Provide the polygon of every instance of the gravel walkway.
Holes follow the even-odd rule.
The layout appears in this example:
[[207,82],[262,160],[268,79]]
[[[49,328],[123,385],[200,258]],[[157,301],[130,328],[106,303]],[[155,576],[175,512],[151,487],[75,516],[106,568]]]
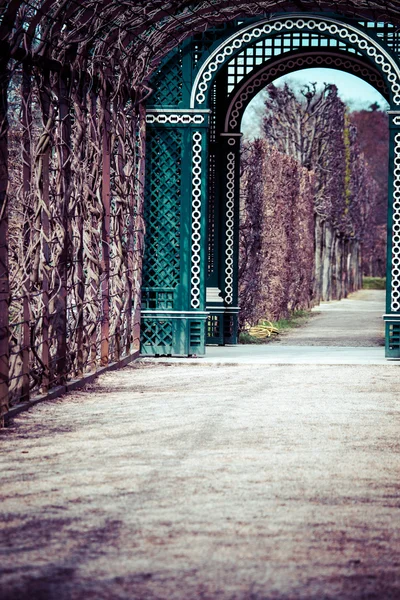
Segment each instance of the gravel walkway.
[[338,302],[324,302],[313,309],[314,316],[306,326],[290,332],[290,335],[285,336],[278,340],[279,344],[309,346],[332,346],[365,347],[384,346],[384,325],[382,317],[385,311],[385,291],[375,290],[361,290]]
[[396,365],[216,365],[189,363],[171,365],[140,363],[103,376],[87,390],[69,395],[58,401],[44,403],[17,417],[11,427],[1,433],[0,600],[381,600],[400,599],[400,445],[399,441],[400,395]]

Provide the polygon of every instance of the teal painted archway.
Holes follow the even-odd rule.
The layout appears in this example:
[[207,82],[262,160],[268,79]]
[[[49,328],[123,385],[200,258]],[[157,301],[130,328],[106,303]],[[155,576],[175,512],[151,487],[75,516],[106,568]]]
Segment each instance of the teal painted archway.
[[390,104],[390,149],[386,331],[386,356],[400,358],[400,101],[399,34],[388,24],[339,20],[333,15],[285,14],[265,19],[238,21],[195,35],[169,54],[151,81],[154,92],[147,106],[147,137],[145,218],[147,226],[142,297],[142,353],[155,355],[162,354],[185,356],[204,354],[206,337],[210,343],[231,344],[237,342],[238,288],[237,282],[238,262],[240,124],[245,107],[259,91],[280,75],[303,68],[321,66],[345,70],[362,78],[378,89]]

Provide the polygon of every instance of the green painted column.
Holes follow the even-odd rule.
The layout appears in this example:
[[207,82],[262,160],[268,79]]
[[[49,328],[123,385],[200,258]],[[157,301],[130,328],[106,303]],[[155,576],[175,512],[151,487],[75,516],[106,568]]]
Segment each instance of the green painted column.
[[237,343],[238,318],[238,276],[240,177],[240,133],[220,133],[218,137],[218,161],[214,167],[217,172],[214,178],[215,182],[214,221],[212,225],[213,246],[211,249],[213,253],[213,269],[208,278],[206,307],[209,313],[207,332],[207,343],[221,345]]
[[159,109],[148,109],[147,118],[147,160],[145,214],[146,227],[142,303],[142,343],[141,350],[143,354],[185,356],[205,354],[205,323],[207,316],[205,308],[205,290],[207,163],[206,157],[209,110]]
[[223,212],[225,224],[224,229],[224,236],[220,236],[223,246],[221,271],[224,275],[223,288],[224,307],[223,328],[223,344],[236,344],[238,332],[238,315],[239,311],[238,300],[238,277],[239,255],[239,224],[240,202],[240,153],[241,133],[220,133],[224,162],[222,193]]
[[387,284],[385,324],[386,358],[400,358],[400,110],[389,110],[390,130],[389,171],[389,203],[387,237]]

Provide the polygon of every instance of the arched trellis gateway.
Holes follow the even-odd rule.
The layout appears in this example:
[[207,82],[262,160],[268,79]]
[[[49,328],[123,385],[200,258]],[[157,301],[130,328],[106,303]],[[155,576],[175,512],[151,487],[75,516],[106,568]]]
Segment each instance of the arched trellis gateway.
[[[158,149],[148,157],[149,164],[146,208],[148,223],[156,222],[148,231],[144,271],[142,316],[143,332],[142,349],[148,353],[197,354],[204,352],[204,322],[207,318],[206,338],[210,343],[235,344],[237,336],[238,292],[237,288],[240,134],[241,117],[249,101],[263,88],[278,76],[302,68],[321,66],[341,69],[359,76],[378,89],[390,104],[391,145],[389,234],[386,351],[388,357],[398,357],[400,349],[399,257],[400,193],[399,185],[400,121],[400,70],[393,49],[378,36],[379,26],[371,33],[371,24],[348,22],[326,15],[305,15],[293,13],[256,21],[237,23],[235,28],[227,31],[210,46],[203,48],[201,36],[187,42],[168,59],[155,77],[155,98],[147,113],[149,148],[156,142]],[[164,161],[171,160],[166,172],[179,183],[175,191],[170,187],[166,192],[169,202],[160,210],[160,193],[154,181],[162,181],[166,166],[158,162],[162,153]],[[171,204],[180,233],[175,239],[160,237],[161,224],[171,220]],[[166,283],[169,268],[175,271],[175,284]],[[163,244],[168,247],[169,256],[165,258]]]
[[[315,63],[349,70],[374,84],[391,102],[391,161],[387,330],[387,355],[400,356],[398,276],[400,139],[398,68],[400,10],[388,1],[261,0],[185,2],[181,0],[132,2],[128,0],[0,0],[0,419],[11,405],[81,379],[86,374],[137,357],[140,337],[144,352],[190,354],[204,352],[204,325],[210,312],[209,335],[221,344],[234,341],[237,310],[236,271],[239,122],[246,103],[275,75]],[[140,300],[142,296],[142,323],[140,332]],[[142,245],[146,225],[148,243]],[[145,269],[142,288],[143,249]]]

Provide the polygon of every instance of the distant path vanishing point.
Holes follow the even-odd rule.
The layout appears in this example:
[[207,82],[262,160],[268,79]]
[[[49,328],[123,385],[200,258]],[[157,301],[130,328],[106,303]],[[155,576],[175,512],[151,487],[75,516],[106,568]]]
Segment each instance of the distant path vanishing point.
[[361,290],[352,294],[347,298],[340,301],[323,302],[313,309],[314,316],[305,326],[292,330],[287,334],[278,339],[279,343],[287,345],[317,346],[367,347],[384,346],[384,324],[382,319],[385,309],[385,291],[377,290]]

